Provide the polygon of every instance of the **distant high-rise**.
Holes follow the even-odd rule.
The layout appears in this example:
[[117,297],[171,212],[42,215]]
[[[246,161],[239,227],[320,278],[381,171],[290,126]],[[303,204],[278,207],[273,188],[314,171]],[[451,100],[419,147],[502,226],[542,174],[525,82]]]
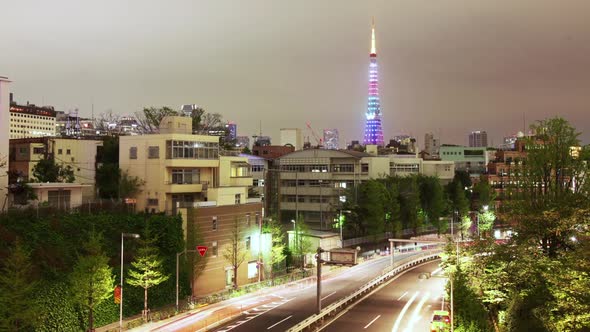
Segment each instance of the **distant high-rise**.
[[323,133],[324,147],[326,149],[334,149],[336,150],[340,148],[339,141],[339,136],[338,129],[324,129]]
[[236,139],[236,147],[240,148],[242,149],[248,147],[249,149],[250,142],[250,138],[247,136],[237,136]]
[[426,133],[425,136],[424,151],[428,154],[429,158],[435,158],[439,156],[440,140],[433,137],[435,136],[431,133]]
[[486,131],[474,131],[469,134],[469,147],[486,147],[488,146],[487,141],[487,135]]
[[236,140],[237,136],[237,124],[230,122],[225,125],[227,130],[227,133],[226,140],[231,141]]
[[295,150],[299,150],[303,149],[303,141],[302,130],[299,128],[280,128],[280,145],[284,146],[287,145],[291,145],[295,147]]
[[372,34],[370,55],[369,76],[368,101],[366,115],[366,122],[364,138],[364,145],[374,145],[383,146],[384,144],[382,126],[382,116],[380,108],[379,92],[378,87],[378,73],[377,58],[375,38],[375,26],[373,21],[372,28]]

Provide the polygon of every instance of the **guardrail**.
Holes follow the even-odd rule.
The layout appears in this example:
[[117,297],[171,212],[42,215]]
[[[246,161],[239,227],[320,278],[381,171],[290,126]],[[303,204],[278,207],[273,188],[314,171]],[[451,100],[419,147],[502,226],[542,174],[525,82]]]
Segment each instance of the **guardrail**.
[[319,314],[315,314],[302,321],[288,330],[288,332],[297,332],[306,330],[314,327],[317,323],[321,323],[324,318],[331,316],[342,310],[362,296],[368,293],[378,286],[397,275],[401,272],[419,264],[439,258],[440,250],[434,252],[424,253],[427,255],[417,258],[413,257],[400,261],[396,267],[390,268],[386,268],[381,276],[377,277],[347,296],[323,309]]

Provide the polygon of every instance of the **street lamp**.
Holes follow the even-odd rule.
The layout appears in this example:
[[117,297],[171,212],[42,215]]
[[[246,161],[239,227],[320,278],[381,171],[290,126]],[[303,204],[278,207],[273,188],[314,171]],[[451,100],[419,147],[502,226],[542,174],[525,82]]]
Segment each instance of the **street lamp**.
[[344,210],[340,209],[339,220],[339,228],[340,234],[341,248],[343,248],[343,212],[345,213],[349,213],[352,211],[348,210]]
[[122,326],[123,314],[123,278],[124,248],[124,238],[131,238],[136,239],[140,238],[140,235],[135,233],[121,233],[121,255],[120,259],[121,263],[120,288],[120,309],[119,330],[121,331],[123,330]]

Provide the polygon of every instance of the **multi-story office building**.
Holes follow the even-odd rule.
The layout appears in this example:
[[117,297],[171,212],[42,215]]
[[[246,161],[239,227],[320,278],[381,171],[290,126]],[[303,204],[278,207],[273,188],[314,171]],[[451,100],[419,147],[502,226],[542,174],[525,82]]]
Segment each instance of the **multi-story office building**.
[[270,202],[274,202],[279,206],[268,207],[272,211],[280,211],[280,219],[284,222],[301,217],[312,229],[325,230],[331,229],[334,219],[337,215],[347,189],[353,188],[361,182],[373,178],[383,177],[389,175],[389,161],[387,157],[374,156],[363,152],[319,149],[307,149],[284,155],[275,161],[275,169],[269,170],[273,177],[273,181],[278,182],[277,191],[278,199],[266,198]]
[[431,133],[426,133],[425,136],[424,148],[424,152],[426,152],[426,157],[429,159],[435,159],[439,158],[440,140],[434,137],[435,136]]
[[487,133],[486,131],[474,131],[469,134],[469,147],[486,147],[488,146]]
[[219,137],[192,134],[192,121],[191,117],[170,116],[163,119],[160,125],[159,134],[132,136],[121,136],[119,146],[119,164],[122,171],[126,171],[132,176],[136,176],[146,181],[137,198],[137,210],[162,211],[172,212],[180,206],[192,206],[193,203],[209,201],[219,206],[241,204],[247,200],[248,187],[253,186],[247,157],[221,156],[219,150]]
[[297,150],[301,150],[303,147],[303,139],[302,132],[300,128],[280,128],[280,144],[284,146],[287,145],[291,145]]
[[395,176],[408,176],[421,174],[427,176],[434,176],[439,178],[441,184],[446,184],[452,181],[454,177],[455,165],[453,161],[431,160],[424,160],[414,155],[397,155],[393,154],[388,156],[390,163],[390,175]]
[[226,141],[233,141],[237,139],[237,124],[233,123],[234,122],[230,122],[225,125],[227,132]]
[[441,161],[451,161],[455,163],[455,170],[460,171],[466,171],[474,178],[479,178],[480,175],[485,173],[487,165],[490,159],[490,154],[486,147],[468,147],[442,144],[439,151]]
[[53,157],[56,163],[67,166],[70,166],[74,173],[75,183],[83,185],[82,190],[82,200],[86,201],[95,197],[95,181],[98,149],[103,144],[102,140],[48,137],[42,137],[38,138],[10,139],[10,170],[15,173],[25,180],[33,180],[33,169],[40,159],[49,157]]
[[247,136],[237,136],[236,139],[236,147],[240,149],[243,149],[250,146],[250,138]]
[[10,115],[9,111],[10,105],[10,82],[7,77],[0,76],[0,176],[0,212],[4,204],[4,198],[7,197],[8,177],[3,175],[7,174],[9,154],[9,145]]
[[259,156],[268,159],[273,159],[278,158],[281,156],[295,151],[295,147],[290,145],[285,146],[281,145],[280,146],[274,145],[256,145],[252,147],[252,155]]
[[336,150],[340,149],[338,129],[324,129],[323,133],[324,147],[326,149],[332,149]]
[[252,188],[255,194],[259,197],[264,198],[265,188],[266,171],[268,170],[269,160],[265,158],[253,155],[241,154],[240,153],[240,157],[244,157],[248,158],[248,162],[250,165],[251,174],[253,178]]
[[56,113],[53,107],[49,106],[42,106],[40,107],[33,104],[19,105],[12,99],[12,94],[10,94],[10,138],[23,138],[40,137],[55,136],[56,130]]

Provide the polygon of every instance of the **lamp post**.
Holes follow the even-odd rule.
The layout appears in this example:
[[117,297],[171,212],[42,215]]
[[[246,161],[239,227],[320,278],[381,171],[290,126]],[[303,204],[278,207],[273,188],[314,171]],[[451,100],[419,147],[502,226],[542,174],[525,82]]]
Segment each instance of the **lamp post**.
[[123,309],[123,283],[124,249],[124,238],[131,238],[136,239],[140,238],[140,235],[135,233],[121,233],[121,255],[120,259],[121,263],[120,288],[120,313],[119,326],[119,330],[122,331]]
[[344,213],[348,213],[352,212],[349,210],[344,210],[340,209],[339,220],[339,230],[340,234],[341,248],[343,248],[343,211]]

